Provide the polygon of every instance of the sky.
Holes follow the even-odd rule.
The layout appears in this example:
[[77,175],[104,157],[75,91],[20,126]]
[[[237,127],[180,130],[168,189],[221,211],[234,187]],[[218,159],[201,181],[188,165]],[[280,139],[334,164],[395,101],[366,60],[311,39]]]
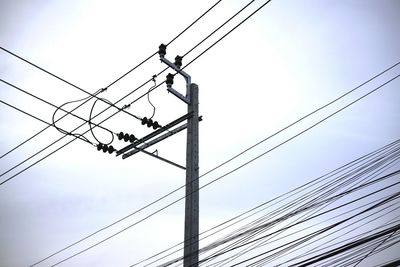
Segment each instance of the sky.
[[[400,60],[400,2],[395,0],[306,1],[274,0],[185,69],[199,87],[200,114],[204,117],[200,124],[200,174],[204,173],[250,146],[376,75]],[[185,171],[141,153],[124,160],[101,152],[87,143],[77,140],[0,186],[0,266],[27,266],[132,212],[184,184]],[[91,93],[104,88],[157,50],[159,45],[170,41],[216,1],[171,0],[125,1],[97,1],[1,0],[0,5],[0,45]],[[400,79],[396,80],[302,135],[250,164],[200,191],[200,229],[205,230],[261,203],[399,138],[400,132]],[[183,240],[184,204],[180,202],[100,245],[60,265],[65,266],[126,266]],[[85,98],[87,94],[23,62],[0,50],[0,78],[58,106],[67,102]],[[400,73],[397,66],[347,98],[266,142],[200,180],[200,184],[205,184],[283,141]],[[248,2],[238,0],[224,0],[181,36],[168,46],[166,57],[172,61],[176,55],[183,55]],[[46,126],[46,125],[0,103],[0,151],[2,155]],[[114,84],[99,96],[115,102],[147,81],[165,67],[156,55],[142,66]],[[164,84],[148,95],[156,108],[154,118],[163,125],[185,114],[186,105],[167,91]],[[1,174],[64,135],[52,128],[0,159]],[[50,122],[55,109],[0,82],[0,99]],[[133,223],[183,195],[182,191],[96,236],[91,240],[37,266],[48,266]],[[181,165],[185,164],[186,133],[182,132],[153,147],[150,151]],[[152,132],[133,117],[121,112],[101,125],[117,133],[121,131],[143,136]],[[263,3],[255,0],[246,10],[183,59],[184,66]],[[0,183],[72,139],[67,136],[55,145],[0,178]],[[153,109],[145,96],[126,111],[140,117],[151,116]],[[153,86],[152,81],[116,105],[122,107],[147,92]],[[56,125],[71,132],[82,121],[69,115]],[[87,119],[94,100],[77,110],[75,114]],[[104,142],[110,141],[110,134],[102,129],[95,129],[96,137]],[[177,75],[174,88],[184,94],[185,81]],[[99,122],[116,111],[112,108],[92,121]],[[95,113],[107,107],[106,103],[96,102]],[[127,144],[116,139],[113,144],[118,150]],[[156,84],[163,82],[167,71],[156,78]],[[86,124],[76,132],[81,133],[89,129]],[[63,107],[69,110],[78,105],[71,104]],[[85,135],[90,141],[96,142],[90,134]]]

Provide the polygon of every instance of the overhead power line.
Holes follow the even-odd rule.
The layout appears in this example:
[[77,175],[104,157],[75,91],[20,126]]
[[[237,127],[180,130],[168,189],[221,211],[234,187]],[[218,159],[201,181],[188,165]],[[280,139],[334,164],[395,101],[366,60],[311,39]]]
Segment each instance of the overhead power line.
[[[240,25],[249,18],[257,12],[268,3],[272,0],[270,0],[264,4],[249,16],[239,23],[235,28],[231,30],[221,38],[214,43],[205,50],[200,54],[202,55],[217,43],[219,42],[231,33]],[[165,79],[164,81],[160,83],[152,88],[146,93],[141,95],[129,104],[124,106],[125,107],[131,106],[133,104],[150,93],[150,92],[154,90],[160,86],[165,83]],[[44,157],[40,159],[17,174],[21,173],[40,162],[57,151],[74,141],[74,139]],[[152,77],[134,90],[123,97],[113,104],[118,103],[148,83],[154,79]],[[19,164],[20,165],[28,160],[32,158],[41,152],[50,147],[62,139],[60,138],[33,155]],[[119,113],[119,110],[110,116],[105,119],[98,124],[100,124],[104,122]],[[95,118],[110,108],[110,106],[105,109],[93,117]],[[181,69],[183,70],[187,66],[196,60],[201,56],[198,56],[188,64]],[[165,71],[168,67],[157,74],[156,76],[158,76]],[[75,131],[85,124],[81,124],[81,125],[77,127],[72,131]],[[0,177],[2,176],[0,173]],[[209,36],[205,37],[208,38]],[[82,133],[85,134],[86,132]],[[9,179],[6,180],[9,181]]]
[[[93,94],[84,91],[91,96],[91,97],[66,114],[61,118],[63,118],[71,113],[89,101],[94,97],[98,99],[97,95],[102,92],[109,88],[115,84],[129,74],[141,66],[157,54],[158,51],[155,52],[142,61],[125,73],[110,83],[104,88]],[[0,49],[19,59],[40,70],[69,85],[79,90],[84,90],[72,83],[35,64],[30,61],[3,47],[0,47]],[[188,26],[177,35],[170,41],[167,44],[168,47],[172,43],[195,24],[202,18],[219,4],[223,0],[219,0],[204,12]],[[21,143],[4,154],[0,158],[4,157],[29,141],[43,132],[48,128],[46,127]],[[115,105],[121,101],[121,99],[115,103],[111,103],[111,106],[117,107]],[[132,93],[147,84],[147,81],[146,83],[134,90]],[[130,95],[131,94],[127,94],[123,99]],[[126,112],[125,110],[122,111]]]
[[[65,112],[67,113],[70,112],[54,104],[27,91],[9,82],[2,79],[0,79],[0,81],[17,90],[22,92],[51,106],[55,108]],[[70,113],[70,115],[83,121],[86,123],[89,123],[89,121],[79,116],[74,114],[75,113]],[[113,134],[115,134],[115,133],[104,127],[100,125],[93,123],[91,123],[102,129]],[[58,127],[54,124],[57,122],[61,120],[65,115],[54,121],[52,125],[49,125],[57,128]],[[67,132],[69,131],[65,131],[63,132]]]
[[[177,39],[189,29],[202,18],[210,11],[218,5],[222,0],[219,0],[204,12],[188,26],[177,35],[168,42],[166,46],[168,46],[172,43]],[[155,52],[136,66],[128,71],[112,82],[106,87],[109,87],[113,85],[123,78],[129,74],[134,70],[157,54],[158,52],[159,51],[155,51]]]
[[[32,114],[22,110],[0,99],[0,101],[1,103],[10,107],[18,111],[31,117],[48,125],[48,127],[54,127],[54,125],[43,120]],[[88,139],[81,135],[77,134],[71,134],[71,135],[75,136],[79,139],[92,145],[94,145],[93,143],[88,140]],[[66,132],[68,131],[63,130]]]
[[[308,117],[339,100],[366,84],[390,70],[396,66],[400,64],[400,62],[398,62],[371,78],[352,89],[344,94],[311,112],[292,123],[288,125],[271,135],[267,137],[239,153],[215,167],[206,172],[199,177],[200,178],[212,172],[235,159],[250,150],[280,133],[303,120]],[[84,241],[98,233],[107,229],[149,207],[157,203],[185,187],[185,185],[180,187],[159,198],[145,206],[114,222],[94,232],[71,244],[56,252],[34,264],[37,264],[55,255],[56,255],[77,244]],[[51,152],[54,153],[55,151]]]
[[[387,203],[396,199],[400,197],[400,192],[397,192],[382,200],[370,207],[369,207],[358,213],[342,220],[326,227],[322,229],[305,237],[301,237],[291,242],[300,241],[299,244],[322,233],[324,233],[360,215],[368,212]],[[234,246],[231,248],[208,257],[201,260],[199,263],[202,263],[211,259],[213,259],[244,246],[265,238],[274,234],[275,233],[269,233],[267,234],[247,242]],[[249,261],[260,257],[275,250],[282,248],[286,246],[286,243],[277,247],[275,245],[272,249],[263,252],[257,255],[240,262],[231,266],[237,266]],[[338,209],[350,204],[354,201],[350,201],[322,213],[327,213]],[[383,188],[377,190],[370,194],[359,197],[356,201],[363,199],[370,195],[374,194],[383,190]],[[303,221],[299,222],[298,221],[295,225],[311,220],[309,218]],[[279,232],[285,230],[285,228],[281,228],[275,231]],[[312,217],[322,216],[318,214]],[[394,185],[390,185],[386,188],[388,188]],[[293,227],[293,225],[290,225],[289,228]],[[162,265],[167,267],[169,265]]]
[[[300,186],[284,194],[267,201],[247,211],[201,233],[200,235],[204,235],[204,234],[229,223],[230,224],[202,238],[201,240],[207,238],[240,222],[265,210],[294,196],[294,195],[302,193],[306,190],[310,190],[310,188],[319,184],[326,181],[341,181],[337,176],[342,173],[340,177],[347,175],[361,164],[364,165],[371,164],[372,160],[389,156],[388,151],[392,153],[399,150],[399,140],[398,140],[365,155],[342,166],[330,172]],[[130,266],[132,267],[149,260],[166,252],[184,243],[181,242],[139,262],[138,262]],[[147,266],[180,251],[182,249],[178,249],[169,254],[162,257],[146,265]],[[305,199],[298,198],[291,201],[291,203],[295,203],[297,204]],[[289,204],[281,204],[288,210]],[[317,189],[322,188],[321,184]],[[270,217],[272,213],[268,213]],[[396,150],[392,149],[396,147]]]
[[[268,150],[251,159],[228,172],[216,178],[200,187],[199,190],[200,190],[231,174],[248,165],[258,159],[296,138],[312,129],[328,119],[346,109],[384,86],[399,77],[400,75],[398,75],[365,94],[341,108],[303,130]],[[57,265],[68,260],[77,256],[95,247],[116,236],[153,216],[184,199],[188,196],[184,196],[180,198],[157,210],[149,215],[138,221],[109,236],[94,244],[60,261],[53,266]],[[203,175],[198,178],[200,179]]]
[[[93,94],[72,83],[49,71],[26,59],[9,50],[4,48],[5,47],[0,47],[0,49],[28,64],[38,69],[55,78],[73,87],[74,88],[79,90],[87,94],[93,98],[95,98],[102,101],[108,105],[110,105],[110,103],[105,101],[101,98],[98,97],[97,94]],[[137,117],[128,112],[124,110],[121,110],[125,113],[137,119]],[[113,103],[111,106],[119,110],[122,109],[114,105]],[[104,91],[108,88],[107,87],[102,90]]]

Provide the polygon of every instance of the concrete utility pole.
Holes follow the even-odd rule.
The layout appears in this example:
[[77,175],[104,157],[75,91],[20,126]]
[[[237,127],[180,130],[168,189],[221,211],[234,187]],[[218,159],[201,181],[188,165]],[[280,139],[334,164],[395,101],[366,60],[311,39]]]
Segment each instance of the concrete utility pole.
[[174,74],[168,74],[166,82],[168,91],[184,102],[188,105],[188,114],[191,114],[188,118],[187,127],[186,178],[185,217],[184,242],[184,267],[197,267],[199,258],[198,252],[199,242],[199,180],[199,121],[198,98],[198,85],[191,83],[191,76],[181,69],[182,63],[182,57],[177,55],[174,64],[165,58],[166,52],[166,46],[162,43],[159,47],[160,60],[176,71],[176,74],[183,76],[186,82],[186,96],[183,95],[173,88],[172,89]]
[[184,246],[184,267],[198,267],[199,225],[199,129],[198,90],[198,86],[195,84],[190,84],[190,102],[188,106],[188,113],[192,113],[194,115],[188,118],[187,129],[187,144],[186,167],[186,188],[185,211],[185,223]]
[[[121,150],[117,151],[117,156],[123,154],[122,158],[125,159],[139,152],[141,152],[183,169],[186,169],[186,187],[185,210],[184,247],[184,254],[183,267],[198,267],[199,255],[199,159],[199,120],[202,120],[199,116],[198,101],[198,86],[191,82],[191,76],[181,69],[182,63],[182,56],[176,56],[174,64],[165,58],[167,45],[161,44],[159,47],[160,60],[171,68],[177,72],[174,74],[169,73],[166,78],[167,90],[186,104],[188,105],[188,113],[148,135],[135,141]],[[166,159],[143,150],[155,144],[185,129],[187,127],[186,168]],[[186,82],[186,96],[180,93],[172,87],[175,74],[183,76]],[[182,122],[187,119],[187,125],[182,125],[172,130],[168,130]],[[162,136],[155,138],[156,136],[166,131],[169,131]]]

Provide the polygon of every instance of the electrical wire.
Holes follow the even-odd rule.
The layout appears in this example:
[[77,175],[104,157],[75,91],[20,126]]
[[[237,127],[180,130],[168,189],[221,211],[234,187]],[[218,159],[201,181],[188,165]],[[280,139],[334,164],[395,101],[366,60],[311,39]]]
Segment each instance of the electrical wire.
[[[59,76],[52,73],[24,58],[16,54],[5,48],[0,46],[0,49],[9,54],[48,74],[59,80],[76,88],[80,90],[82,89],[71,83],[64,79]],[[152,54],[115,80],[108,84],[105,88],[101,89],[101,92],[106,90],[112,86],[132,72],[141,66],[149,60],[159,52],[157,51]],[[167,43],[167,47],[172,43],[202,18],[210,11],[218,5],[222,0],[219,0],[204,12],[188,26],[177,35],[173,39]],[[46,127],[29,138],[19,144],[4,154],[0,156],[2,158],[7,155],[14,151],[37,136],[49,128]],[[87,102],[88,100],[83,103],[71,111],[72,112]],[[121,101],[121,98],[118,102],[114,103],[114,106]],[[97,94],[90,95],[97,98]],[[70,114],[68,113],[61,118],[63,118]],[[141,85],[138,89],[142,87]],[[129,93],[126,97],[130,95]]]
[[[353,101],[336,111],[314,124],[302,131],[287,139],[279,144],[268,150],[255,157],[243,164],[224,174],[200,187],[199,190],[211,184],[236,171],[258,159],[274,150],[279,147],[287,143],[297,137],[301,135],[320,124],[335,115],[342,111],[376,91],[392,81],[399,77],[400,75],[398,75],[393,78],[377,87]],[[169,207],[183,199],[188,196],[184,196],[175,201],[174,201],[160,209],[159,209],[143,219],[133,224],[102,240],[87,248],[76,253],[69,257],[64,259],[56,264],[58,264],[65,261],[70,259],[96,246],[125,231],[143,221],[151,217],[165,209]]]
[[[213,46],[219,42],[231,33],[235,29],[242,24],[253,15],[257,12],[268,3],[272,0],[265,3],[255,11],[251,15],[247,17],[235,27],[210,46],[188,64],[183,67],[182,70],[190,64],[191,64],[206,52],[210,50]],[[45,156],[45,158],[42,158],[21,171],[17,173],[17,175],[21,173],[40,162],[57,151],[64,147],[68,144],[70,144],[73,140],[64,145],[60,147],[56,150]],[[142,95],[128,105],[125,106],[130,106],[145,96],[150,92],[157,88],[161,85],[165,83],[165,79],[164,81],[151,89],[146,93]],[[144,83],[128,94],[116,102],[115,101],[115,105],[145,85],[153,79],[149,79]],[[61,140],[60,138],[52,143],[30,157],[19,164],[20,165],[49,147]],[[120,110],[117,111],[110,116],[103,120],[100,124],[119,113]],[[96,117],[98,116],[110,108],[110,106],[95,116]],[[163,70],[160,73],[156,74],[158,76],[165,71],[168,67]],[[83,124],[72,130],[74,131],[83,126]],[[4,183],[0,183],[1,186]],[[16,176],[10,177],[12,179],[12,178]],[[10,179],[7,179],[8,182]]]
[[[16,110],[33,118],[46,124],[50,127],[55,127],[54,125],[43,120],[39,118],[32,114],[22,110],[21,109],[14,106],[0,99],[0,101],[1,103],[10,107]],[[82,135],[78,134],[72,134],[72,135],[81,140],[94,146],[94,144],[87,139],[87,138]],[[65,131],[64,129],[63,131]]]
[[[149,207],[171,195],[179,190],[185,186],[182,186],[162,197],[157,199],[154,201],[137,210],[122,218],[90,234],[71,244],[56,252],[36,263],[36,264],[42,262],[47,259],[58,254],[75,245],[84,241],[100,232],[105,230],[128,218]],[[366,155],[367,158],[372,155],[372,156],[376,154],[374,153],[379,153],[383,150],[389,148],[394,145],[398,144],[400,140],[398,140],[382,148],[370,153],[371,154]],[[289,192],[290,193],[302,187],[299,187]],[[269,200],[268,202],[261,204],[260,207],[270,202]],[[203,174],[200,178],[204,176],[206,174]],[[279,198],[280,197],[273,199],[272,201]],[[309,183],[305,184],[309,186]],[[316,180],[323,178],[321,177]],[[209,173],[211,172],[207,172],[205,173]],[[353,163],[352,161],[351,164]]]
[[[374,172],[377,174],[372,173],[374,174],[372,178],[368,179],[368,176],[355,184],[353,187],[362,182],[366,180],[368,181],[373,178],[385,171],[386,166],[382,166],[382,164],[378,163],[380,164],[373,163],[377,166],[381,166],[382,167],[379,168],[382,169],[378,172]],[[341,187],[345,186],[345,185],[353,182],[357,180],[353,179],[359,177],[359,175],[355,176],[355,177],[348,180],[344,183],[342,183]],[[321,193],[318,198],[316,198],[309,203],[311,203],[319,199],[323,199],[328,196],[327,193]],[[327,203],[326,205],[319,208],[314,212],[313,212],[309,215],[302,216],[306,218],[312,215],[312,213],[315,213],[329,205],[333,203]],[[385,165],[389,166],[394,164],[392,163],[398,160],[398,153],[399,155],[398,151],[394,160],[390,160],[393,162]],[[260,244],[256,246],[256,248],[261,246],[270,239],[273,237],[270,237],[264,241]],[[365,169],[369,172],[374,168],[376,167],[372,166],[371,168]],[[364,171],[359,174],[364,176],[367,172]],[[335,191],[331,190],[330,189],[330,194]],[[337,190],[338,189],[333,188],[336,192]],[[390,157],[387,159],[389,160],[392,158]],[[282,233],[284,232],[280,232],[280,234]],[[271,259],[272,255],[271,257],[268,257]],[[337,185],[336,188],[338,188]],[[292,222],[293,223],[297,221]]]
[[[73,87],[74,88],[79,90],[89,95],[90,99],[95,98],[99,100],[101,100],[102,99],[98,97],[96,93],[94,94],[91,93],[72,83],[49,71],[26,59],[9,50],[4,48],[0,46],[0,49],[9,54],[32,66],[53,77]],[[137,119],[137,117],[132,114],[129,113],[129,112],[123,111],[127,114]],[[103,92],[109,88],[107,87],[103,89],[100,89],[101,92]],[[119,110],[119,109],[121,109],[113,104],[111,106]],[[109,104],[111,103],[103,102]]]
[[[394,142],[385,146],[351,162],[332,171],[311,181],[284,194],[274,198],[255,207],[216,226],[201,233],[200,235],[204,235],[204,234],[213,230],[229,223],[231,224],[219,230],[200,239],[203,240],[221,231],[249,218],[266,209],[278,203],[280,203],[296,194],[298,194],[308,189],[312,186],[322,182],[329,178],[334,176],[342,170],[345,170],[364,160],[365,160],[373,156],[376,156],[383,151],[392,147],[393,146],[398,146],[398,140]],[[154,255],[132,265],[130,266],[132,267],[149,260],[180,245],[184,243],[183,241]],[[152,262],[144,266],[147,266],[175,253],[180,251],[180,249],[167,255]],[[233,223],[231,222],[236,220],[251,212],[253,213]],[[298,200],[294,200],[294,202],[298,202]],[[277,202],[273,204],[276,200]],[[258,210],[255,212],[252,211]],[[267,206],[265,205],[270,204]]]
[[243,7],[228,19],[222,24],[219,26],[213,31],[193,47],[186,52],[182,57],[183,58],[194,50],[203,43],[214,34],[222,28],[233,19],[242,12],[254,2],[256,0],[253,0],[249,2]]
[[[44,128],[38,132],[34,134],[30,137],[24,141],[20,143],[2,155],[1,154],[0,159],[11,153],[20,147],[34,138],[49,128],[51,127],[49,126]],[[89,101],[90,100],[86,100],[86,101],[82,103],[78,106],[72,110],[68,112],[64,115],[58,120],[56,121],[58,121],[65,117],[77,109],[81,106]],[[3,79],[2,81],[4,81]]]
[[[241,228],[241,230],[240,231],[236,231],[233,234],[229,235],[223,239],[222,240],[223,241],[226,241],[226,238],[230,237],[232,235],[238,235],[238,233],[243,233],[241,232],[247,229],[251,229],[253,233],[255,231],[254,228],[256,225],[250,224],[249,225],[249,226],[245,228]],[[389,175],[377,179],[374,181],[368,184],[369,185],[371,185],[377,182],[380,182],[386,179],[391,177],[393,175]],[[166,257],[167,256],[171,255],[172,253],[170,254],[165,256],[150,263],[150,264],[144,266],[147,266]],[[153,255],[152,257],[148,258],[145,260],[130,266],[134,266],[147,260],[154,257]],[[293,201],[292,199],[292,203],[298,203],[298,200],[294,199]],[[327,176],[325,175],[323,176],[322,176],[313,181],[313,182],[316,181],[322,177]],[[269,217],[270,218],[263,219],[266,221],[273,219]],[[286,204],[282,204],[282,207],[286,206]],[[285,194],[283,195],[285,195],[293,191],[293,190],[289,192]],[[181,250],[176,250],[178,251],[174,251],[174,253],[179,251]],[[262,225],[263,228],[265,228],[265,225]],[[302,187],[308,184],[310,183],[308,183],[302,186]],[[221,242],[221,240],[219,241],[215,241],[218,242],[216,243]],[[272,201],[273,200],[266,202],[267,203]],[[228,220],[230,221],[234,220],[232,219]],[[280,203],[281,203],[281,201],[277,202]],[[157,256],[159,253],[155,255]],[[343,168],[344,166],[340,167]],[[301,191],[297,192],[300,193]],[[265,203],[261,204],[264,205]],[[250,211],[253,210],[252,208]],[[263,211],[264,209],[260,210]],[[260,212],[259,210],[257,213]],[[234,217],[237,218],[238,216]],[[253,228],[249,228],[252,227],[254,227]],[[395,174],[397,173],[392,173]],[[234,224],[230,225],[231,226]]]
[[148,118],[151,119],[154,117],[156,110],[156,108],[150,100],[150,92],[151,92],[153,88],[157,86],[156,80],[155,80],[157,76],[155,74],[152,79],[154,83],[154,86],[153,86],[148,90],[147,97],[149,103],[153,108],[153,112],[151,117]]
[[[62,249],[58,251],[36,263],[37,264],[75,245],[102,231],[132,216],[138,212],[153,205],[154,204],[162,200],[186,186],[184,185],[159,198],[140,209],[116,221],[85,237]],[[199,177],[199,179],[204,176],[210,173],[223,165],[227,164],[230,161],[252,148],[270,138],[270,136],[262,141],[240,153],[234,157],[229,160],[205,173]],[[397,66],[400,62],[394,65],[380,74],[374,77],[377,77],[395,66]],[[284,144],[282,143],[265,153],[268,153],[280,146]],[[252,159],[253,161],[264,155],[260,155],[256,158]],[[251,162],[248,163],[232,171],[233,172]],[[282,129],[276,133],[271,136],[273,136],[282,131]],[[46,157],[56,152],[54,150],[52,153],[47,155]],[[217,178],[219,179],[231,173],[231,172],[221,177]],[[305,116],[309,116],[315,112],[313,112]],[[382,84],[379,88],[383,86]],[[297,121],[298,123],[301,119]],[[291,127],[288,126],[284,128]],[[309,127],[306,131],[310,129]],[[285,141],[285,143],[288,142],[289,141]],[[64,145],[65,147],[68,143]],[[17,173],[14,177],[18,175]],[[355,89],[350,90],[354,91]],[[12,179],[13,177],[8,178]],[[359,86],[355,88],[359,88]],[[311,126],[313,127],[317,125]],[[347,95],[348,93],[344,94]],[[177,202],[180,200],[176,201]]]
[[[98,100],[96,99],[94,102],[90,111],[88,123],[89,125],[90,131],[93,137],[99,144],[103,144],[110,145],[114,140],[114,134],[117,135],[117,134],[112,132],[112,131],[107,130],[111,135],[111,141],[110,141],[107,143],[99,141],[95,134],[94,133],[93,129],[92,116],[93,111],[96,104]],[[103,99],[103,101],[110,102],[109,100],[105,99]]]
[[[13,170],[34,157],[57,142],[61,140],[65,137],[67,136],[71,136],[77,138],[77,137],[81,137],[86,133],[89,131],[89,130],[82,134],[73,134],[74,131],[78,129],[79,128],[76,128],[70,132],[64,131],[67,133],[61,132],[65,135],[58,139],[54,142],[42,149],[37,152],[24,160],[5,171],[0,174],[0,178],[1,177]],[[47,104],[52,106],[58,108],[57,106],[47,101],[32,94],[31,94],[24,90],[16,86],[1,79],[0,80],[4,83],[5,83],[13,88],[25,93],[37,99],[42,101]],[[81,126],[85,125],[88,121],[74,114],[72,114],[73,116],[85,121]],[[59,129],[55,124],[54,117],[54,113],[53,116],[53,126],[57,128],[59,131],[60,127]],[[98,126],[103,129],[107,131],[111,131],[98,124],[95,125]],[[1,185],[10,180],[8,179],[7,179],[0,183],[0,185]],[[66,112],[68,112],[63,109],[62,110]],[[56,121],[58,121],[62,118],[60,118]],[[51,126],[47,126],[48,129]],[[76,139],[71,139],[74,140]]]
[[[0,81],[9,86],[12,88],[24,93],[53,107],[57,109],[56,110],[53,115],[52,118],[53,125],[50,125],[54,127],[58,130],[58,131],[66,135],[75,135],[58,127],[57,127],[55,123],[62,119],[65,115],[57,120],[54,119],[55,113],[59,110],[61,110],[83,121],[88,122],[87,120],[83,118],[72,113],[74,111],[67,111],[61,108],[66,104],[59,106],[58,106],[42,98],[38,97],[38,96],[28,92],[20,87],[16,86],[16,85],[2,79],[0,79]],[[66,103],[72,103],[85,100],[86,98],[80,100],[68,102]],[[100,125],[96,126],[99,127],[107,131],[111,131]],[[97,93],[96,94],[100,93],[100,89]],[[48,128],[47,126],[46,129]]]
[[53,151],[53,153],[54,153],[54,152]]
[[355,247],[365,244],[365,243],[376,239],[379,237],[383,237],[394,232],[398,231],[400,228],[400,224],[397,224],[397,225],[381,231],[375,234],[372,234],[369,236],[356,241],[351,242],[340,247],[332,250],[321,255],[313,257],[309,259],[299,262],[291,266],[297,266],[301,267],[311,265],[331,257]]
[[[55,116],[58,110],[66,111],[64,110],[66,109],[62,109],[62,107],[68,104],[76,103],[79,102],[87,100],[91,97],[90,96],[82,99],[71,101],[65,103],[60,106],[56,107],[56,109],[53,114],[52,117],[52,122],[54,127],[61,133],[65,135],[73,135],[70,132],[63,130],[58,127],[57,127],[56,123]],[[101,90],[99,90],[94,94],[98,94]],[[72,114],[72,112],[69,113]],[[88,120],[87,122],[89,122]]]
[[[168,46],[172,43],[177,39],[189,29],[202,18],[210,11],[218,5],[222,0],[219,0],[204,12],[188,26],[177,35],[168,42],[166,46]],[[136,66],[128,71],[112,82],[106,87],[109,87],[113,85],[123,78],[129,74],[134,70],[143,64],[154,56],[158,54],[158,50],[151,55]]]
[[[252,16],[267,4],[270,1],[268,1],[261,6],[242,21],[235,27],[232,29],[213,44],[210,46],[205,50],[198,56],[195,58],[188,64],[182,68],[182,69],[186,67],[190,64],[194,62],[196,60],[202,55],[210,49],[217,43],[219,42],[229,34],[235,29],[242,24],[248,19]],[[149,80],[140,86],[132,92],[119,100],[115,103],[121,102],[120,101],[128,96],[137,90],[142,87],[150,81],[151,81],[151,79]],[[158,87],[162,84],[166,82],[164,81],[157,86],[150,90],[148,93],[152,91]],[[118,113],[117,111],[116,113],[115,113],[103,121],[103,122]],[[133,102],[131,104],[133,103],[141,98],[147,94],[145,94],[141,96]],[[158,74],[157,75],[157,76],[164,72],[164,71],[169,68],[166,68]],[[101,114],[102,113],[108,109],[105,109],[100,113],[96,115],[96,116]],[[37,162],[37,163],[44,159],[42,158],[41,160]],[[64,147],[63,145],[61,148]],[[79,125],[78,129],[80,127]],[[76,127],[75,131],[77,129]],[[55,152],[51,153],[52,154]]]
[[[351,193],[356,192],[366,186],[372,185],[389,177],[395,175],[399,175],[400,171],[398,170],[394,172],[385,176],[379,178],[367,184],[359,186],[351,190],[341,193],[330,198],[314,204],[311,206],[304,206],[302,209],[290,214],[290,217],[287,215],[283,216],[283,219],[286,220],[295,215],[310,209],[317,207],[327,202],[333,201],[341,197]],[[383,188],[378,189],[371,193],[345,203],[339,206],[323,212],[314,216],[310,218],[305,219],[300,222],[296,223],[296,225],[306,222],[312,219],[312,218],[316,218],[322,215],[346,206],[351,204],[356,201],[364,199],[371,195],[375,194],[387,189],[400,183],[399,181],[397,183],[389,185]],[[203,259],[198,263],[204,262],[210,258],[215,258],[224,254],[230,251],[237,249],[246,245],[257,241],[266,238],[274,233],[270,233],[247,243],[238,245],[230,249],[211,256],[209,258]],[[373,206],[376,207],[386,203],[387,200],[393,198],[397,198],[400,194],[399,192]],[[261,227],[266,227],[277,222],[282,221],[282,219],[277,219],[274,221],[268,222]],[[278,228],[276,232],[281,232],[295,225],[292,225],[285,228]],[[367,211],[372,209],[371,207],[359,214],[365,213]],[[174,262],[170,262],[161,266],[167,266]],[[250,229],[253,231],[257,231],[257,229]],[[216,245],[220,245],[226,242],[226,241]],[[355,216],[350,216],[349,219],[353,218]],[[243,234],[238,234],[236,235],[240,236]],[[275,246],[273,250],[277,249]],[[264,253],[259,255],[266,254]]]
[[[400,192],[396,192],[398,193],[393,194],[385,199],[374,205],[360,212],[355,215],[328,226],[319,231],[315,233],[313,233],[305,237],[298,238],[295,242],[303,242],[307,239],[312,238],[319,234],[326,232],[350,220],[355,217],[365,213],[375,208],[385,204],[389,201],[396,199],[400,196]],[[285,245],[281,245],[270,250],[251,257],[247,259],[233,265],[231,266],[235,266],[240,265],[246,262],[254,259],[279,248],[284,246]],[[236,249],[238,248],[236,247],[231,249],[231,250]],[[299,267],[298,263],[294,265]]]

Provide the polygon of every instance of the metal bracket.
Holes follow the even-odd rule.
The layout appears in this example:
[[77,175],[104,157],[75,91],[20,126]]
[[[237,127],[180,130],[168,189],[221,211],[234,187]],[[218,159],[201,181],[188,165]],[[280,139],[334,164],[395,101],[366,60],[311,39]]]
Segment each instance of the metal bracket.
[[[147,143],[145,143],[139,147],[135,147],[134,150],[132,150],[122,155],[122,158],[125,159],[141,151],[142,150],[154,145],[155,144],[159,143],[159,142],[164,140],[169,137],[178,133],[187,128],[187,124],[184,124],[169,131],[161,136],[158,137],[152,140]],[[198,120],[201,121],[202,121],[202,116],[199,116]]]
[[158,135],[172,127],[179,124],[180,123],[192,116],[192,112],[190,112],[162,127],[146,136],[142,138],[137,140],[132,144],[130,144],[125,147],[121,149],[116,152],[116,156],[118,156],[134,148],[138,145]]
[[185,79],[186,83],[186,96],[184,96],[171,87],[168,87],[167,90],[173,94],[181,100],[185,102],[186,104],[190,104],[190,92],[191,76],[184,71],[182,70],[163,56],[160,55],[160,59],[163,63],[167,64],[170,68],[174,69],[177,73],[181,74]]
[[181,165],[180,165],[169,160],[149,152],[141,148],[135,147],[137,149],[141,152],[142,152],[150,156],[165,162],[170,164],[176,167],[180,168],[184,170],[186,170],[186,168]]
[[188,98],[183,96],[182,94],[178,92],[174,89],[172,87],[168,87],[167,85],[167,88],[168,92],[172,93],[174,95],[184,102],[189,105],[190,103],[189,99]]

